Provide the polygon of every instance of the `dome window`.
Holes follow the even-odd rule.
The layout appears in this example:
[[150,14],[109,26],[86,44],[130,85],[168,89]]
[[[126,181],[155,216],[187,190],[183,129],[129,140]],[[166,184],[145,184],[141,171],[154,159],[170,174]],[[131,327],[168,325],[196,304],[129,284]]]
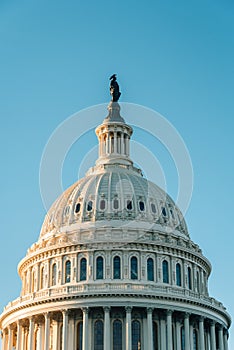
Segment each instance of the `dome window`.
[[115,256],[113,262],[113,278],[116,279],[120,279],[121,277],[121,261],[119,256]]
[[71,263],[69,259],[67,262],[66,260],[65,267],[65,283],[70,283],[71,281]]
[[153,214],[156,214],[157,210],[156,212],[156,205],[153,203],[151,203],[151,210]]
[[90,211],[88,212],[92,211],[93,207],[93,202],[91,201],[89,201],[87,205],[87,211]]
[[145,209],[145,203],[143,201],[139,201],[139,207],[140,211],[144,211]]
[[147,279],[150,281],[154,281],[154,262],[152,258],[148,258],[147,263]]
[[162,264],[163,276],[163,283],[169,283],[169,276],[168,261],[166,260],[164,260]]
[[126,205],[127,209],[128,210],[132,210],[133,209],[132,202],[131,200],[127,200],[127,207]]
[[165,218],[167,215],[166,208],[164,207],[162,207],[162,214]]
[[113,207],[115,210],[119,209],[119,201],[116,197],[113,201]]
[[174,213],[172,209],[170,209],[170,213],[173,220],[175,220],[175,216]]
[[138,279],[138,261],[136,257],[132,257],[131,260],[131,279]]
[[106,201],[103,199],[101,199],[100,202],[100,210],[105,210],[106,206]]
[[84,258],[83,257],[80,261],[80,281],[82,281],[86,280],[87,276],[87,260]]
[[77,203],[75,207],[75,213],[79,213],[81,208],[81,204],[79,203]]
[[96,261],[96,279],[103,279],[103,257],[99,256]]

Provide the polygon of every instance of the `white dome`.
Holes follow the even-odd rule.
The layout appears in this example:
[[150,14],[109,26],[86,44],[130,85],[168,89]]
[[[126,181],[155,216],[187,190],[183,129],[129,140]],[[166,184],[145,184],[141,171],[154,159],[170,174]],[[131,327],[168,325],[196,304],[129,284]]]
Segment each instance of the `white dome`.
[[188,236],[186,225],[182,215],[180,211],[171,198],[159,187],[146,179],[132,166],[116,165],[109,164],[98,168],[91,174],[78,181],[65,191],[55,202],[47,214],[43,224],[40,237],[42,238],[53,232],[57,229],[77,224],[82,225],[82,223],[91,222],[96,223],[111,220],[111,226],[124,221],[135,222],[138,226],[140,221],[150,223],[152,228],[156,228],[160,231],[171,230],[183,235]]

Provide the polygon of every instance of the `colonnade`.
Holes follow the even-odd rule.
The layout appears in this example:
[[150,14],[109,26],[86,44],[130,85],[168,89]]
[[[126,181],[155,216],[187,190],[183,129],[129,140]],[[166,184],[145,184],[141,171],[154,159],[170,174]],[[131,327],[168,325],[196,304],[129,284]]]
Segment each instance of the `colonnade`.
[[129,149],[130,139],[128,135],[121,132],[114,131],[110,131],[105,134],[101,134],[100,136],[99,149],[99,156],[101,157],[106,156],[110,154],[119,154],[125,156],[129,156]]
[[[221,324],[217,324],[214,320],[208,319],[198,315],[175,311],[149,308],[136,308],[128,306],[118,308],[120,317],[122,324],[123,339],[120,350],[209,350],[228,350],[228,331]],[[95,350],[94,341],[95,334],[93,327],[96,318],[92,312],[95,308],[84,307],[78,310],[61,310],[57,319],[57,326],[53,335],[51,329],[51,323],[54,322],[54,313],[50,312],[24,319],[19,320],[8,326],[2,333],[2,350],[76,350]],[[99,318],[101,317],[103,324],[103,344],[97,349],[112,350],[115,339],[113,333],[113,318],[117,318],[112,313],[113,308],[108,306],[99,309]],[[141,340],[136,348],[132,339],[133,335],[132,322],[140,316],[141,326]],[[78,344],[75,333],[75,329],[76,311],[79,312],[79,322],[82,322],[82,331],[80,335],[81,339],[82,349]],[[56,339],[51,344],[51,338]],[[194,340],[194,331],[197,335]],[[156,325],[157,333],[155,330],[154,323]],[[138,316],[135,315],[137,310]]]

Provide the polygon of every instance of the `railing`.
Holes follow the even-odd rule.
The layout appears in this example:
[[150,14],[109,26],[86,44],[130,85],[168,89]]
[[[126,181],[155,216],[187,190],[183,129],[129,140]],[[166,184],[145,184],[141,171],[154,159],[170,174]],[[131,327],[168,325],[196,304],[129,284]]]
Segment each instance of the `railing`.
[[55,287],[31,293],[20,297],[11,302],[4,308],[4,313],[19,306],[23,306],[29,304],[33,302],[50,299],[50,297],[61,297],[69,295],[75,295],[90,294],[94,293],[97,295],[100,293],[114,293],[112,294],[120,293],[139,293],[144,295],[181,297],[193,301],[199,301],[207,305],[215,307],[224,311],[226,310],[222,303],[208,296],[191,291],[183,288],[168,286],[158,286],[147,284],[142,284],[132,283],[93,283],[77,285],[68,285],[59,287]]

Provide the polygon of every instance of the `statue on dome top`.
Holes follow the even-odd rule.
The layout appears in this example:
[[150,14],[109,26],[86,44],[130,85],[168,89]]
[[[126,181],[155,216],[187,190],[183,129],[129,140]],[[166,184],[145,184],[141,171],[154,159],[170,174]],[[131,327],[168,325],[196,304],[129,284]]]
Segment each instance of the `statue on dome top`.
[[117,102],[118,101],[121,94],[121,92],[119,90],[119,86],[116,80],[116,74],[113,74],[110,78],[111,82],[110,83],[110,93],[112,97],[112,101],[115,102]]

